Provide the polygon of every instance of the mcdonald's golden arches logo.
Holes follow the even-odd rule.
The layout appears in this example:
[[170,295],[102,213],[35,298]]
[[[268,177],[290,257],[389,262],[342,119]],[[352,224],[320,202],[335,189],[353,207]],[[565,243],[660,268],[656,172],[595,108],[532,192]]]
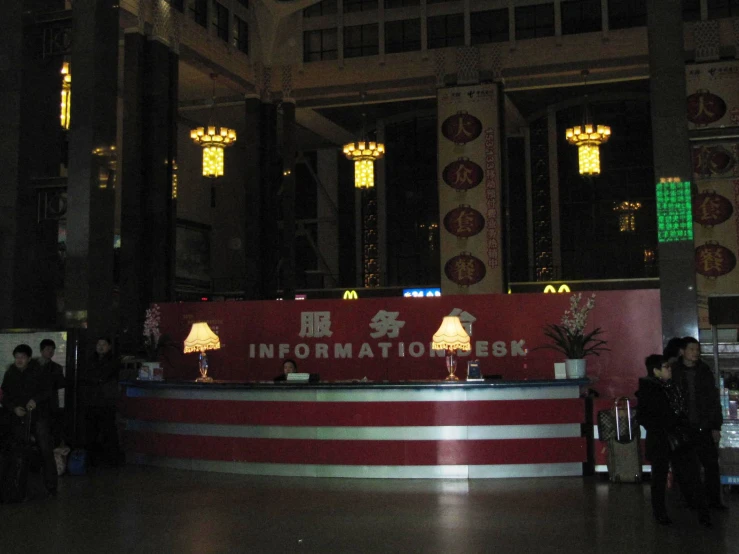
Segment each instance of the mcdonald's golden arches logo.
[[554,285],[549,284],[545,287],[543,292],[546,293],[570,293],[571,291],[568,285],[567,284],[563,284],[559,286],[559,289],[555,289]]
[[358,295],[356,291],[354,290],[346,290],[343,295],[343,299],[346,300],[358,299]]

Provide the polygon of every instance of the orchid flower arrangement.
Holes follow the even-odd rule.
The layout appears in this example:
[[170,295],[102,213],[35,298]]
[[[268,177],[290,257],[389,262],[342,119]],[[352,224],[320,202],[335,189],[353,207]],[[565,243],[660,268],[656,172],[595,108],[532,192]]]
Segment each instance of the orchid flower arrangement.
[[591,354],[598,356],[600,352],[610,350],[604,346],[608,343],[600,338],[602,332],[601,328],[597,328],[589,333],[585,333],[586,326],[589,312],[595,308],[595,293],[582,305],[582,293],[570,296],[570,307],[565,311],[561,321],[561,325],[553,324],[546,325],[543,333],[555,343],[541,348],[553,349],[562,353],[569,359],[581,359]]
[[161,313],[158,304],[153,304],[150,308],[146,310],[145,319],[143,328],[144,344],[148,358],[151,362],[157,360],[160,343],[162,337],[160,329]]

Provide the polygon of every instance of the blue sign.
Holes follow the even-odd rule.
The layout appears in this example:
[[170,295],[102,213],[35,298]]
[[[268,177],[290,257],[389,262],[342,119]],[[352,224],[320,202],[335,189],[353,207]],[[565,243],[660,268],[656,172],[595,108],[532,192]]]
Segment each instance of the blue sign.
[[416,298],[427,297],[441,297],[441,288],[419,288],[417,289],[403,289],[403,297],[412,297]]

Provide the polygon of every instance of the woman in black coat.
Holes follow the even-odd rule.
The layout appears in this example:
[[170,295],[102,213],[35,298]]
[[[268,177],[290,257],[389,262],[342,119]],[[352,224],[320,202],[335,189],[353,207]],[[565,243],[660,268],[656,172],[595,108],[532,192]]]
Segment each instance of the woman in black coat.
[[706,501],[700,485],[700,470],[694,447],[690,442],[677,448],[671,448],[668,436],[688,427],[687,405],[685,395],[681,388],[672,382],[672,374],[671,363],[662,356],[654,354],[645,359],[648,376],[639,380],[638,401],[638,421],[647,430],[646,443],[646,456],[652,466],[651,489],[651,499],[653,514],[659,524],[668,525],[672,522],[667,515],[665,503],[666,484],[670,463],[672,464],[674,474],[689,505],[697,509],[699,513],[699,521],[703,526],[711,527],[710,515]]

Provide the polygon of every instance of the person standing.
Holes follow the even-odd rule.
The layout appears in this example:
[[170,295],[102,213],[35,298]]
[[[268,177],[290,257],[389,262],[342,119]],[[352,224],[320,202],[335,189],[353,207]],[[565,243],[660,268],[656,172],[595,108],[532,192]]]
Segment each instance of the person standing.
[[647,377],[639,379],[637,418],[647,431],[646,442],[646,457],[651,463],[652,468],[651,485],[651,501],[654,518],[660,525],[669,525],[671,521],[667,514],[665,500],[667,478],[670,462],[682,492],[690,505],[698,509],[700,523],[707,528],[711,526],[710,515],[700,481],[700,469],[694,446],[688,442],[675,449],[670,447],[669,435],[688,428],[687,402],[683,390],[672,382],[672,371],[670,361],[657,353],[646,358]]
[[111,341],[106,337],[100,337],[97,341],[95,351],[89,360],[87,370],[81,381],[85,410],[85,436],[91,464],[96,465],[103,463],[114,466],[119,465],[121,458],[116,421],[116,410],[119,393],[118,379],[120,366],[112,351]]
[[31,430],[42,456],[43,464],[44,483],[50,496],[56,496],[58,479],[50,427],[50,412],[52,388],[51,381],[37,363],[31,359],[32,349],[27,344],[20,344],[13,349],[14,363],[8,367],[2,381],[3,404],[10,414],[11,435],[18,437],[23,436],[27,418],[31,418]]
[[56,349],[56,345],[54,341],[50,339],[43,339],[40,344],[40,356],[37,361],[47,378],[51,381],[52,391],[50,399],[50,419],[53,444],[55,447],[61,443],[63,436],[64,420],[63,411],[60,406],[59,395],[59,391],[66,387],[64,371],[61,365],[52,360]]
[[704,472],[706,494],[710,507],[716,510],[725,510],[729,508],[721,501],[721,493],[718,446],[720,439],[723,420],[719,393],[713,373],[706,363],[700,359],[700,343],[693,337],[684,337],[682,355],[673,366],[673,381],[686,392],[689,422],[696,439],[696,451]]

